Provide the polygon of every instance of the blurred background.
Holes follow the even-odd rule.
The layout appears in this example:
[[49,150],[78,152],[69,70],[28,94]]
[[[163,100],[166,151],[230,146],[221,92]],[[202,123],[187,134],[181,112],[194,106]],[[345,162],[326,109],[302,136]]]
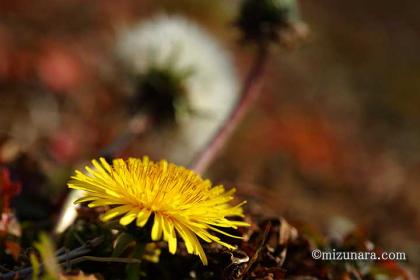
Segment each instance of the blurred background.
[[[412,0],[396,1],[387,0],[349,1],[320,0],[316,1],[300,1],[301,15],[312,31],[304,45],[292,50],[274,48],[268,64],[261,97],[240,125],[206,175],[214,181],[237,186],[241,194],[257,204],[268,215],[281,215],[289,219],[311,223],[326,233],[333,234],[341,228],[355,226],[362,228],[373,241],[386,250],[406,251],[412,268],[420,267],[420,100],[420,17],[420,2]],[[230,54],[239,77],[243,78],[252,58],[253,49],[239,45],[239,33],[233,26],[240,1],[85,1],[71,0],[59,1],[45,0],[37,1],[0,1],[0,163],[12,167],[12,175],[23,183],[22,195],[14,202],[24,206],[19,219],[43,219],[51,209],[59,209],[65,197],[65,182],[74,168],[99,155],[125,131],[130,120],[126,102],[127,94],[130,90],[124,71],[117,62],[115,46],[120,30],[159,13],[180,14],[199,24],[220,41]],[[142,156],[146,154],[158,160],[160,147],[146,144],[143,137],[135,137],[118,152],[118,156]]]

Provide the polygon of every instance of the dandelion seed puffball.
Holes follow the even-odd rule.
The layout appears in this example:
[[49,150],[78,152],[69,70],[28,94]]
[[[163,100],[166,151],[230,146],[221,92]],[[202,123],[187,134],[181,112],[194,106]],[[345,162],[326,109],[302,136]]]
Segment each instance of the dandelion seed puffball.
[[177,122],[176,126],[166,130],[160,131],[158,135],[152,136],[141,145],[148,147],[149,143],[153,143],[154,147],[158,146],[159,152],[155,157],[164,157],[179,164],[188,164],[198,152],[212,137],[231,111],[238,97],[238,86],[236,73],[226,52],[208,33],[193,23],[179,16],[159,16],[151,20],[141,23],[129,30],[123,31],[117,42],[117,54],[132,75],[142,75],[153,67],[163,69],[170,66],[173,71],[191,71],[191,75],[186,76],[184,83],[189,108],[193,113],[177,116]]

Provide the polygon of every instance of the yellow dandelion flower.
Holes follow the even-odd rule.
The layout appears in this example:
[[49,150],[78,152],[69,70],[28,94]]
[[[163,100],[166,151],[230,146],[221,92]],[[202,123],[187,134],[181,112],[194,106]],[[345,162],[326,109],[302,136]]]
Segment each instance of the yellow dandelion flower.
[[234,188],[226,192],[222,185],[212,187],[211,182],[203,179],[192,171],[163,160],[155,163],[145,157],[141,159],[131,158],[126,161],[116,158],[110,166],[104,158],[92,161],[93,167],[86,166],[86,174],[77,170],[68,185],[71,189],[78,189],[86,192],[85,196],[75,201],[75,203],[89,202],[88,207],[111,206],[110,210],[106,211],[101,218],[105,222],[118,217],[121,225],[127,225],[135,221],[138,227],[145,226],[150,217],[154,218],[150,237],[155,241],[162,239],[168,243],[169,252],[175,254],[177,247],[177,234],[183,239],[188,253],[198,255],[203,263],[207,265],[207,259],[198,237],[207,242],[216,242],[230,249],[236,248],[222,240],[214,234],[219,233],[227,236],[241,238],[225,232],[223,228],[236,228],[240,226],[249,226],[246,222],[230,220],[227,217],[238,216],[243,216],[242,206],[245,202],[232,207],[227,203],[233,199]]

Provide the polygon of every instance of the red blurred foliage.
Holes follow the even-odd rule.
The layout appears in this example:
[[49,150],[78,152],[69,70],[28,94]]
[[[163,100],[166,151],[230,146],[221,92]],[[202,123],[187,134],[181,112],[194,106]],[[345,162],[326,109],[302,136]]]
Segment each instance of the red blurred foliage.
[[21,189],[21,184],[18,182],[12,182],[10,176],[10,172],[8,168],[2,168],[0,176],[0,195],[2,203],[2,210],[1,219],[0,223],[1,233],[8,233],[9,224],[13,218],[13,215],[10,206],[12,198],[20,193]]
[[255,147],[251,149],[259,154],[264,153],[264,155],[283,154],[289,155],[297,164],[302,171],[306,171],[325,174],[331,174],[337,166],[341,166],[344,159],[343,150],[340,141],[335,136],[333,130],[329,128],[328,120],[318,113],[307,113],[297,112],[291,108],[287,108],[278,116],[269,116],[259,119],[258,125],[253,125],[253,133],[247,135],[243,142],[245,148],[249,154],[249,146]]
[[81,62],[77,57],[64,47],[47,46],[38,59],[37,70],[38,75],[41,81],[51,89],[54,91],[63,92],[76,87],[81,83],[83,78]]
[[[395,280],[399,277],[405,277],[401,279],[414,279],[414,277],[409,274],[409,272],[404,269],[403,268],[397,261],[393,260],[386,260],[382,259],[378,261],[378,266],[379,266],[384,269],[387,273],[396,277]],[[375,252],[377,256],[381,256],[384,252],[384,250],[380,249],[376,249]]]
[[5,78],[8,71],[8,63],[9,65],[8,59],[8,55],[10,47],[9,44],[10,39],[10,35],[7,29],[1,27],[0,25],[0,78]]
[[3,75],[10,80],[15,81],[21,81],[30,79],[32,77],[33,69],[34,56],[29,51],[21,49],[22,50],[16,50],[13,52],[4,55],[4,61],[2,67],[2,75]]
[[59,131],[52,135],[49,144],[49,151],[55,160],[61,163],[69,163],[78,158],[80,154],[79,143],[78,139],[72,133],[68,131]]
[[0,193],[2,201],[2,213],[6,213],[10,212],[10,203],[12,198],[20,193],[21,189],[21,184],[18,182],[12,182],[11,178],[10,177],[10,172],[8,168],[4,168],[1,170],[0,179]]

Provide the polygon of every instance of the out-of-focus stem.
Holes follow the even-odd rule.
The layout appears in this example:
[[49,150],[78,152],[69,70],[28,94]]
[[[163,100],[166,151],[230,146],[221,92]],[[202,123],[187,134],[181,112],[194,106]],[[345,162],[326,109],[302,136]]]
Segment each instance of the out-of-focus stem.
[[231,135],[238,124],[258,97],[260,94],[261,80],[267,59],[268,51],[265,45],[258,46],[259,47],[254,60],[244,81],[240,96],[240,99],[231,113],[222,126],[202,151],[195,159],[191,165],[191,168],[200,174],[204,173],[208,167],[210,165]]
[[122,151],[126,148],[137,138],[148,131],[152,126],[154,120],[150,116],[139,113],[138,115],[133,117],[128,123],[127,127],[124,132],[122,132],[120,136],[116,137],[112,143],[111,143],[100,152],[104,156],[108,156],[112,157]]

